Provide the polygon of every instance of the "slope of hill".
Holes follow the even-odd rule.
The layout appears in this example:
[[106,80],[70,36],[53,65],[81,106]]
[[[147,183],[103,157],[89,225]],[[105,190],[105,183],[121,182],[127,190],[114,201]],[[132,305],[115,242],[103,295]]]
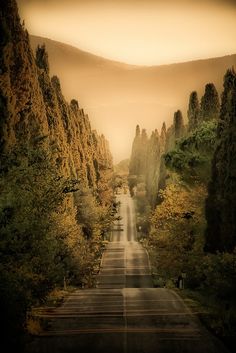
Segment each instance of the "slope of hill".
[[236,64],[236,55],[161,66],[146,67],[134,66],[108,60],[52,40],[31,36],[31,43],[34,50],[38,44],[45,43],[48,51],[52,74],[59,74],[64,92],[67,99],[78,96],[80,100],[80,104],[85,107],[91,118],[93,125],[107,136],[111,142],[111,148],[116,161],[127,157],[130,153],[131,143],[134,129],[137,123],[145,125],[148,130],[160,129],[164,119],[169,125],[172,120],[174,111],[181,108],[185,116],[190,91],[195,90],[201,95],[207,82],[213,82],[221,93],[224,73],[226,69]]

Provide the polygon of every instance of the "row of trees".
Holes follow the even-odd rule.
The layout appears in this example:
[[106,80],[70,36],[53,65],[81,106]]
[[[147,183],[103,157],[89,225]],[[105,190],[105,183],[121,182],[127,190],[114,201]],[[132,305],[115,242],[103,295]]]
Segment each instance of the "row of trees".
[[233,336],[236,325],[235,298],[236,290],[236,255],[235,251],[236,243],[236,74],[233,68],[226,72],[224,79],[224,89],[222,94],[220,108],[217,92],[212,84],[206,85],[206,90],[199,106],[196,92],[192,92],[190,96],[188,114],[188,124],[182,137],[175,140],[174,146],[165,153],[163,157],[168,177],[165,187],[159,191],[158,205],[152,211],[149,220],[149,232],[144,240],[149,250],[154,271],[158,273],[157,285],[163,285],[163,282],[173,286],[181,273],[185,273],[185,282],[187,287],[201,293],[203,297],[208,297],[208,303],[213,305],[215,319],[211,321],[211,328],[222,335]]
[[[201,107],[202,115],[198,114],[197,97],[194,91],[190,96],[188,115],[189,122],[188,127],[189,132],[185,137],[178,141],[174,149],[165,155],[166,166],[180,174],[182,179],[186,181],[199,181],[208,186],[208,196],[206,202],[206,216],[207,224],[205,249],[210,252],[223,251],[233,251],[236,244],[236,223],[235,208],[236,210],[235,197],[236,188],[235,179],[235,165],[236,161],[235,148],[235,130],[236,109],[235,88],[236,84],[235,77],[235,71],[232,69],[226,72],[224,79],[224,87],[220,109],[219,104],[218,95],[213,85],[211,84],[206,85],[206,90],[201,102]],[[201,116],[205,118],[201,120]]]
[[224,90],[222,96],[222,101],[220,113],[220,117],[217,128],[217,143],[212,162],[211,179],[208,188],[208,196],[206,204],[206,216],[207,222],[206,241],[205,250],[213,252],[219,250],[233,252],[236,245],[236,75],[234,69],[227,71],[224,80]]
[[[63,95],[58,77],[49,77],[49,62],[45,46],[37,48],[35,58],[31,49],[28,33],[21,24],[15,0],[1,0],[0,5],[0,62],[1,66],[0,95],[0,248],[0,309],[3,326],[4,336],[9,347],[19,337],[26,327],[27,314],[33,305],[43,302],[50,291],[57,286],[62,287],[64,280],[73,285],[92,285],[93,272],[98,263],[102,248],[102,241],[107,237],[113,213],[112,200],[112,193],[109,183],[112,171],[112,160],[106,139],[91,129],[89,118],[79,106],[77,101],[73,99],[69,105]],[[21,351],[18,342],[13,351]]]
[[[190,95],[189,99],[188,114],[188,125],[185,126],[182,112],[178,110],[174,113],[173,120],[173,124],[167,129],[164,122],[160,133],[156,130],[148,137],[145,128],[141,131],[139,126],[136,127],[136,133],[133,143],[129,169],[130,181],[130,189],[132,195],[133,188],[136,184],[134,182],[135,176],[144,180],[146,186],[147,196],[152,207],[156,206],[160,200],[158,194],[159,190],[165,187],[168,176],[164,159],[164,154],[170,152],[174,153],[173,151],[187,155],[191,144],[190,137],[194,140],[197,136],[189,137],[188,141],[183,141],[180,148],[176,149],[176,143],[182,138],[193,132],[201,126],[202,131],[198,133],[199,141],[195,142],[202,146],[202,153],[204,144],[207,149],[206,154],[208,156],[208,150],[214,148],[214,144],[216,127],[216,121],[219,116],[219,98],[218,93],[213,83],[210,83],[205,86],[205,91],[199,104],[197,92],[193,91]],[[201,139],[209,139],[210,146],[206,146],[204,141]],[[194,157],[189,163],[195,163]],[[176,158],[178,157],[175,153]]]
[[[102,242],[108,234],[112,218],[112,209],[101,205],[94,197],[89,189],[78,180],[72,180],[61,176],[49,153],[42,147],[38,145],[36,149],[21,148],[10,155],[2,156],[0,179],[0,253],[1,257],[0,270],[0,301],[1,313],[4,320],[5,338],[9,339],[13,336],[17,340],[26,325],[27,313],[33,305],[43,302],[48,294],[55,286],[62,287],[65,278],[68,284],[80,286],[83,284],[93,286],[93,272],[100,258],[102,249]],[[72,208],[71,200],[72,194],[74,200]]]
[[188,110],[187,115],[188,113],[188,127],[189,131],[193,130],[203,121],[207,121],[218,118],[220,106],[218,93],[213,83],[210,83],[205,86],[205,92],[201,99],[201,102],[199,103],[198,95],[196,91],[194,91],[190,94]]
[[184,169],[184,178],[189,181],[198,178],[205,182],[209,181],[212,155],[215,148],[215,144],[217,120],[219,115],[219,99],[217,91],[213,83],[210,83],[205,86],[205,91],[199,104],[197,92],[192,92],[189,97],[188,116],[188,125],[185,126],[182,112],[178,110],[174,113],[173,120],[173,124],[167,129],[164,122],[160,134],[156,129],[149,138],[144,128],[141,132],[139,125],[136,128],[136,133],[133,143],[129,169],[129,184],[131,195],[136,194],[137,206],[143,202],[145,205],[149,204],[149,207],[137,207],[139,224],[147,236],[150,226],[148,228],[150,213],[156,206],[162,202],[159,191],[164,189],[171,182],[174,177],[174,170],[180,172]]

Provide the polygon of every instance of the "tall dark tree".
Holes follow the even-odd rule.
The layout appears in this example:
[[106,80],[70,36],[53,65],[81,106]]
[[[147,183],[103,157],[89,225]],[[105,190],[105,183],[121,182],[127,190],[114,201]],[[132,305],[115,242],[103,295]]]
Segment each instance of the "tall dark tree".
[[205,87],[205,92],[201,99],[201,104],[200,108],[201,120],[206,121],[214,119],[217,119],[219,116],[219,112],[220,106],[218,93],[213,83],[208,83]]
[[[166,180],[167,172],[165,164],[164,155],[165,151],[166,153],[167,145],[167,131],[165,121],[162,126],[160,137],[160,168],[158,186],[158,192],[160,189],[164,189],[166,185]],[[157,197],[157,203],[161,202],[160,201]]]
[[166,143],[166,137],[167,133],[166,124],[164,121],[161,129],[160,139],[161,149],[162,152],[165,151],[166,145],[165,147]]
[[174,114],[174,123],[173,121],[174,127],[174,138],[177,139],[182,137],[184,133],[184,125],[182,113],[180,110],[177,110]]
[[148,138],[147,134],[146,129],[142,129],[141,137],[141,141],[140,158],[140,174],[144,175],[146,172],[146,166],[147,154]]
[[193,91],[190,95],[189,101],[188,112],[187,111],[188,119],[188,127],[189,131],[191,131],[195,129],[198,126],[199,122],[199,116],[200,110],[198,96],[196,91]]
[[49,64],[48,53],[47,53],[45,45],[41,45],[43,46],[38,46],[36,50],[36,63],[39,68],[45,70],[48,75],[49,71]]
[[142,129],[142,131],[140,134],[140,128],[138,124],[136,127],[136,132],[132,147],[132,151],[129,168],[129,174],[132,175],[144,175],[146,170],[146,155],[147,151],[148,139],[147,134],[145,129]]
[[135,138],[134,138],[132,146],[132,150],[129,167],[129,174],[132,175],[136,175],[138,174],[139,166],[139,158],[140,140],[141,140],[140,133],[140,128],[138,124],[136,127],[136,129]]
[[228,69],[224,77],[224,89],[221,98],[221,104],[219,120],[218,127],[218,136],[222,136],[221,135],[224,131],[226,123],[229,119],[230,105],[230,101],[229,97],[231,93],[235,78],[235,72],[233,67],[232,69]]
[[160,138],[159,134],[157,130],[153,131],[155,132],[152,132],[151,136],[148,142],[147,150],[146,163],[146,185],[147,195],[150,203],[153,208],[156,205],[160,172],[161,154]]
[[206,243],[205,247],[206,251],[214,252],[219,251],[233,251],[236,245],[236,75],[234,69],[227,71],[224,80],[224,90],[222,96],[222,103],[217,137],[218,143],[212,163],[212,177],[209,186],[209,195],[206,202],[206,218],[208,224],[206,234]]

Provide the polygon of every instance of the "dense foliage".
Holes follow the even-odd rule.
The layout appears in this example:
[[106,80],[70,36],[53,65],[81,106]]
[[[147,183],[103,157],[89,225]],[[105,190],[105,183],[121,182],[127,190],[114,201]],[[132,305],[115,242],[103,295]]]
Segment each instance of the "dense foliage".
[[136,208],[136,222],[139,240],[140,239],[144,238],[143,237],[147,238],[150,228],[150,224],[149,219],[151,211],[150,203],[149,203],[146,192],[146,188],[145,183],[141,180],[139,180],[136,187],[135,198],[134,196]]
[[193,295],[204,305],[208,313],[205,317],[208,327],[227,342],[234,342],[234,336],[236,324],[236,255],[235,251],[236,239],[236,106],[236,75],[233,69],[227,71],[224,80],[224,88],[219,114],[219,103],[218,94],[213,84],[206,85],[200,108],[196,92],[192,92],[189,103],[188,116],[188,128],[182,138],[168,143],[164,159],[168,175],[168,182],[165,189],[159,191],[160,204],[155,208],[150,219],[150,232],[145,241],[150,252],[156,286],[179,286],[178,278],[184,278],[184,286],[192,291]]
[[[81,193],[81,186],[79,181],[65,179],[59,175],[50,157],[44,149],[31,150],[25,149],[7,156],[2,167],[0,181],[0,254],[1,258],[0,271],[0,294],[1,312],[6,321],[5,328],[10,335],[24,329],[21,324],[25,323],[27,310],[34,304],[44,300],[49,291],[56,286],[62,286],[64,277],[70,283],[80,286],[82,282],[91,282],[91,276],[94,265],[101,252],[101,242],[104,234],[108,232],[111,219],[103,207],[95,204],[95,200],[91,197],[87,198],[80,197],[77,215],[74,209],[69,207],[72,193]],[[84,228],[89,224],[91,232],[87,240],[88,230]],[[87,213],[81,214],[81,208]],[[4,162],[4,155],[1,160]]]
[[190,131],[195,129],[198,126],[199,122],[200,110],[198,96],[196,91],[193,91],[190,95],[189,101],[188,112],[187,111],[188,117],[188,128]]
[[182,112],[179,110],[177,110],[174,114],[174,119],[173,123],[174,131],[174,135],[175,139],[178,139],[183,136],[184,132],[184,124]]
[[219,110],[220,106],[218,93],[213,83],[208,83],[205,87],[205,92],[203,96],[202,97],[200,107],[200,116],[202,121],[205,121],[213,119],[217,119],[219,116]]
[[189,182],[193,181],[200,180],[206,183],[210,178],[210,174],[211,162],[216,143],[216,135],[217,125],[215,121],[211,121],[202,123],[195,129],[178,141],[174,149],[168,152],[165,156],[165,160],[166,166],[170,169],[179,173],[182,179]]
[[4,336],[9,346],[14,343],[18,345],[11,350],[19,352],[18,339],[25,327],[27,315],[33,305],[43,302],[52,289],[66,284],[92,286],[95,268],[97,271],[104,240],[109,234],[112,217],[112,192],[109,182],[112,171],[112,159],[107,141],[103,135],[99,136],[91,127],[89,119],[75,99],[69,104],[65,99],[57,76],[50,77],[48,54],[44,45],[37,48],[35,58],[30,46],[29,36],[21,22],[15,0],[1,0],[0,5],[0,171],[0,299],[1,318],[4,325]]
[[191,188],[179,181],[174,184],[170,184],[165,190],[159,192],[162,202],[153,213],[151,220],[151,231],[148,240],[148,245],[150,248],[152,263],[159,276],[166,282],[172,280],[174,284],[179,275],[183,272],[188,273],[188,281],[191,270],[191,260],[197,252],[202,241],[200,236],[204,227],[204,202],[206,195],[206,189],[202,184],[197,184]]
[[206,250],[213,252],[219,251],[233,251],[236,245],[236,75],[233,69],[226,73],[224,81],[224,91],[222,95],[222,101],[220,117],[217,136],[217,144],[212,163],[211,181],[209,185],[209,195],[207,199],[206,210],[206,216],[208,223],[206,234]]
[[136,130],[135,138],[133,142],[131,160],[130,158],[129,173],[131,175],[141,175],[145,173],[146,161],[147,144],[148,140],[146,132],[144,128],[141,133],[139,125],[137,125]]

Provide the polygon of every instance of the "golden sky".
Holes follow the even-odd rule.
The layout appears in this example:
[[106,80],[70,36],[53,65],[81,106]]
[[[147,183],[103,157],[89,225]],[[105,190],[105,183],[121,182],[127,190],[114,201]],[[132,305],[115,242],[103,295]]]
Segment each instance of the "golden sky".
[[78,0],[18,0],[21,18],[25,19],[26,25],[30,33],[59,41],[78,47],[83,50],[115,60],[138,65],[158,65],[226,55],[236,53],[236,1],[232,0]]
[[[88,52],[110,59],[136,65],[160,65],[221,56],[236,53],[236,0],[51,0],[17,0],[19,7],[21,19],[25,19],[25,24],[30,34],[48,38],[71,45]],[[187,101],[190,91],[198,88],[202,90],[206,82],[205,77],[199,86],[198,77],[190,74],[176,85],[174,76],[174,72],[170,73],[169,81],[164,77],[153,77],[153,83],[149,73],[134,76],[133,81],[127,73],[118,79],[115,71],[110,71],[105,66],[97,71],[96,65],[88,71],[80,67],[82,62],[76,62],[77,67],[68,67],[69,58],[55,56],[52,51],[51,56],[51,69],[57,65],[55,72],[61,79],[63,91],[68,99],[75,98],[79,100],[80,104],[89,114],[93,128],[105,134],[109,141],[115,162],[128,157],[131,151],[131,145],[137,123],[148,129],[149,134],[152,129],[161,127],[163,120],[169,125],[173,118],[174,111],[178,108],[187,109]],[[219,78],[209,74],[213,83],[215,79],[221,80],[223,76],[222,72]],[[192,76],[197,78],[192,85],[188,82]],[[187,93],[180,100],[178,93],[183,91]],[[139,69],[144,71],[153,70],[148,68]],[[117,73],[120,66],[116,63]],[[168,83],[166,88],[166,79]]]

